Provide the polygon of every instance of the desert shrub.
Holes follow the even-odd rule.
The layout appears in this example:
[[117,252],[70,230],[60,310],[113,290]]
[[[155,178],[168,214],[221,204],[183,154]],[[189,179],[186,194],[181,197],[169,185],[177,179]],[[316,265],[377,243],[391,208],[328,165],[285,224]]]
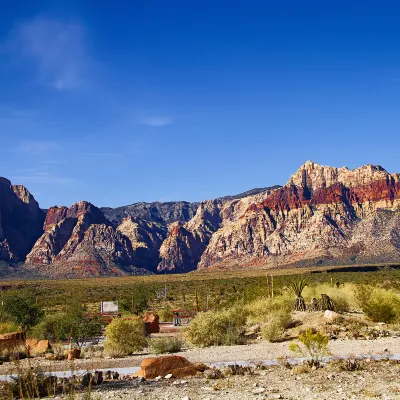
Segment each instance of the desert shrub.
[[359,306],[368,318],[375,322],[383,322],[388,323],[396,321],[400,318],[400,297],[392,291],[382,289],[365,285],[359,285],[356,290],[356,298],[359,303]]
[[162,322],[168,322],[172,321],[173,317],[172,308],[168,307],[168,308],[158,310],[157,313],[159,316],[159,320]]
[[148,287],[144,285],[137,285],[132,288],[129,294],[124,296],[120,298],[118,302],[120,310],[123,311],[128,312],[132,314],[138,315],[144,312],[148,307],[149,302],[151,298],[151,293]]
[[99,336],[103,330],[99,316],[89,317],[86,314],[86,310],[78,298],[76,301],[72,301],[68,306],[67,311],[65,314],[65,325],[61,325],[65,334],[80,348],[82,347],[87,340]]
[[17,345],[4,347],[0,349],[0,361],[2,362],[6,362],[15,360],[19,360],[23,359],[27,357],[27,351],[26,347],[22,344]]
[[71,330],[70,321],[68,317],[65,313],[48,314],[41,322],[30,330],[29,336],[38,339],[45,339],[53,341],[58,340],[65,340],[69,338]]
[[181,339],[176,337],[166,337],[164,338],[156,338],[149,340],[148,344],[150,352],[157,355],[159,354],[172,353],[180,352],[182,348],[183,343]]
[[145,330],[143,321],[139,318],[133,318],[129,319],[121,318],[116,318],[106,328],[106,336],[105,349],[108,354],[121,356],[130,354],[143,348],[146,344]]
[[8,333],[18,331],[19,329],[18,325],[14,324],[16,323],[8,322],[4,322],[0,323],[0,334]]
[[188,327],[184,331],[184,335],[189,342],[196,346],[203,347],[215,345],[227,345],[240,344],[244,342],[244,336],[246,317],[244,310],[234,307],[226,310],[213,312],[214,311],[201,312],[193,319]]
[[83,347],[82,350],[81,354],[81,358],[88,359],[99,358],[103,358],[104,348],[104,346],[100,345],[88,345],[90,346]]
[[311,360],[312,364],[318,366],[322,358],[330,354],[328,348],[328,337],[324,334],[320,332],[316,331],[312,329],[308,329],[301,334],[300,334],[298,339],[301,343],[301,345],[294,343],[289,343],[289,350],[298,356],[306,358]]
[[34,295],[23,292],[17,293],[7,294],[2,303],[2,312],[9,316],[9,321],[15,324],[23,330],[26,330],[40,322],[44,315],[43,311],[36,303],[36,299]]
[[247,316],[247,323],[252,324],[267,322],[271,319],[271,314],[280,313],[290,315],[293,308],[293,300],[292,296],[288,295],[284,295],[271,298],[261,298],[250,303],[244,306],[244,311]]
[[358,308],[358,304],[355,298],[355,286],[351,284],[346,284],[338,288],[327,284],[318,284],[320,285],[307,286],[304,290],[303,295],[306,300],[310,302],[312,298],[320,299],[321,294],[325,294],[330,297],[333,301],[337,312],[347,312]]
[[269,320],[261,326],[261,334],[262,338],[271,342],[276,342],[282,339],[283,334],[287,326],[291,321],[291,314],[284,310],[276,311],[269,315]]
[[6,382],[3,387],[5,392],[8,394],[7,398],[35,399],[49,396],[54,397],[57,391],[57,377],[43,373],[45,372],[38,366],[36,366],[24,369],[19,365],[17,365],[17,378]]

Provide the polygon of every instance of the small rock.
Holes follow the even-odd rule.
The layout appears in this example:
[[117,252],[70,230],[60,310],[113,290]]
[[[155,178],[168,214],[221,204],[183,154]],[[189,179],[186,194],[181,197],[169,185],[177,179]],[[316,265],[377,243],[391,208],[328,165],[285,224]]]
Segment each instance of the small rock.
[[171,379],[173,376],[172,374],[168,374],[163,378],[167,379]]
[[181,399],[183,400],[189,400],[191,399],[187,396],[186,396]]
[[261,387],[258,388],[254,390],[253,389],[253,394],[261,394],[265,392],[266,390],[265,388]]
[[162,379],[162,377],[160,376],[158,376],[153,380],[158,381]]

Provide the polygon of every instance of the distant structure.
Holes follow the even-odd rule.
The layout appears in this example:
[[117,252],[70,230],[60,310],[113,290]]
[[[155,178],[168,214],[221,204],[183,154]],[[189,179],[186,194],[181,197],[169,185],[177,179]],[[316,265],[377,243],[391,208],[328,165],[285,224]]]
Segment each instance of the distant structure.
[[103,314],[118,314],[119,311],[118,302],[108,301],[102,301],[101,304],[100,313]]

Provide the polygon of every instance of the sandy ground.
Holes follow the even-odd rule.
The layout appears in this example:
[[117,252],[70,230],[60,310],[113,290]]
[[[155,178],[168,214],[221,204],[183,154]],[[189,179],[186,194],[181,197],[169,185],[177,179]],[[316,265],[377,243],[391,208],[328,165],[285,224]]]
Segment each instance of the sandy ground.
[[180,380],[165,380],[141,383],[137,381],[115,384],[111,383],[103,385],[94,391],[92,398],[96,400],[121,399],[131,400],[136,399],[172,400],[176,399],[189,400],[207,400],[215,399],[232,400],[263,399],[286,399],[301,400],[322,399],[333,400],[378,398],[384,400],[400,399],[400,363],[381,361],[379,362],[364,362],[359,370],[351,372],[343,371],[335,364],[330,364],[320,369],[300,374],[280,366],[270,367],[266,370],[258,371],[253,375],[247,376],[235,376],[214,380],[196,377]]
[[[246,345],[226,346],[217,346],[200,349],[200,348],[187,349],[177,354],[185,357],[193,362],[202,362],[208,364],[212,364],[220,362],[258,361],[273,360],[280,357],[291,356],[288,347],[289,342],[275,343],[260,341],[255,343]],[[102,358],[82,360],[75,360],[73,363],[65,361],[46,361],[45,359],[25,360],[21,361],[22,365],[26,365],[30,362],[39,363],[47,371],[56,371],[71,370],[72,366],[75,370],[84,370],[107,369],[139,366],[144,358],[151,356],[147,353],[142,353],[133,356],[117,359],[112,359]],[[396,354],[400,354],[400,338],[394,337],[388,337],[374,340],[337,340],[329,342],[329,348],[333,356],[365,355]],[[13,363],[4,363],[0,368],[0,375],[9,374],[14,368]]]

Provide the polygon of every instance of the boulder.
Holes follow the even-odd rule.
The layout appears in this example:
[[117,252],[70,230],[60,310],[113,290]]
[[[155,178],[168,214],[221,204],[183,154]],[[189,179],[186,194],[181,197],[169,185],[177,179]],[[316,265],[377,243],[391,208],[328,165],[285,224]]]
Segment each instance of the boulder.
[[24,332],[20,331],[21,332],[14,332],[3,334],[0,335],[0,350],[8,349],[17,347],[25,344],[25,336]]
[[51,346],[49,341],[47,340],[28,339],[25,344],[28,348],[29,354],[32,357],[43,355],[44,355],[51,350]]
[[76,348],[72,348],[74,349],[69,350],[67,354],[67,360],[72,360],[79,359],[81,354],[81,350]]
[[149,334],[154,333],[158,333],[160,332],[159,319],[159,315],[153,312],[146,312],[143,316],[143,320],[145,325],[146,333]]
[[339,319],[340,320],[342,318],[341,315],[335,312],[330,310],[326,310],[324,313],[324,317],[328,322],[332,322]]
[[180,356],[166,356],[150,358],[145,358],[141,365],[141,369],[134,375],[137,377],[142,377],[146,379],[153,379],[159,376],[165,376],[171,374],[176,378],[181,378],[187,376],[192,376],[197,374],[204,366],[199,364],[194,364],[189,361],[185,358]]

